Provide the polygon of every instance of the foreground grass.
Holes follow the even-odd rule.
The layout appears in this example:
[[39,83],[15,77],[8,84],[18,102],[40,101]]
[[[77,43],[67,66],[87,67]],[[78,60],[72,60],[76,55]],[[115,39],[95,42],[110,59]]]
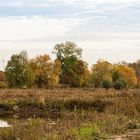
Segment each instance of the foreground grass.
[[52,90],[4,90],[0,92],[0,114],[1,118],[12,119],[11,123],[12,127],[0,129],[0,140],[64,140],[90,140],[107,139],[110,135],[123,134],[134,129],[140,128],[140,102],[139,104],[140,96],[140,90],[125,90],[121,91],[109,90],[79,89],[54,89]]

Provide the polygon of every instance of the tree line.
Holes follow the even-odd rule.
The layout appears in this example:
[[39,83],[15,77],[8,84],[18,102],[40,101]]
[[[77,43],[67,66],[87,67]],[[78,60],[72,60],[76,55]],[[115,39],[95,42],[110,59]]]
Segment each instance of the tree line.
[[55,45],[53,53],[56,55],[56,60],[52,61],[49,55],[45,54],[43,55],[39,55],[33,59],[29,59],[26,51],[22,51],[21,53],[12,55],[5,68],[5,70],[0,72],[0,88],[39,88],[56,87],[60,86],[69,87],[86,87],[105,88],[107,89],[112,88],[118,89],[129,88],[136,88],[140,87],[140,60],[134,63],[129,63],[123,62],[112,64],[105,60],[99,60],[94,64],[92,66],[91,70],[89,70],[88,65],[89,64],[82,59],[82,49],[78,47],[75,43],[68,41],[67,42],[58,44]]

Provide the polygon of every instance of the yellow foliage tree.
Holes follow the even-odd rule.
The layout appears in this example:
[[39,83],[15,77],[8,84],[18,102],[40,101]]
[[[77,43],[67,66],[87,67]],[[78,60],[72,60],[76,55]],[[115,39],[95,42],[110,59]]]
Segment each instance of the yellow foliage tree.
[[31,60],[30,63],[30,65],[34,74],[34,83],[39,87],[53,86],[58,84],[59,80],[60,71],[61,71],[60,65],[59,61],[54,61],[56,62],[51,61],[51,60],[50,56],[45,54],[46,55],[41,55],[36,57],[36,58]]
[[104,80],[110,80],[108,81],[112,82],[112,72],[113,68],[112,64],[111,64],[108,62],[104,60],[100,60],[94,65],[93,66],[91,72],[91,80],[90,80],[95,86],[96,87],[102,87],[102,84]]
[[120,76],[121,79],[125,81],[127,88],[132,88],[136,86],[137,84],[137,80],[136,76],[135,71],[134,69],[124,64],[118,64],[114,66],[114,70],[119,72]]

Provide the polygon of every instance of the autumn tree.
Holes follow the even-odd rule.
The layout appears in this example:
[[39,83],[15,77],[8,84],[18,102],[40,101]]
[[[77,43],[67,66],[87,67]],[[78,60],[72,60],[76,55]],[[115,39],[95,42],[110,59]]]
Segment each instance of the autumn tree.
[[87,66],[87,65],[88,64],[81,60],[82,50],[81,48],[77,47],[77,45],[75,43],[67,41],[66,43],[57,44],[54,48],[54,53],[55,53],[57,58],[55,59],[61,63],[61,69],[60,82],[61,84],[65,84],[71,86],[83,86],[86,82],[88,73],[89,73]]
[[89,80],[90,72],[88,68],[88,66],[87,62],[86,62],[82,60],[78,60],[77,63],[75,72],[77,73],[74,75],[77,75],[78,83],[77,81],[78,86],[88,86],[89,82],[88,84],[89,81],[87,80]]
[[16,88],[31,87],[32,82],[31,79],[31,70],[28,63],[27,53],[26,51],[22,51],[20,54],[16,54],[12,55],[11,59],[9,60],[7,65],[5,69],[6,79],[10,88]]
[[111,64],[108,62],[104,60],[98,60],[100,61],[96,61],[98,62],[92,66],[90,79],[90,83],[93,83],[95,87],[103,87],[107,85],[108,84],[110,88],[112,84],[112,72],[113,68],[112,64]]
[[1,82],[5,82],[5,72],[4,71],[0,71],[0,80]]
[[118,78],[116,78],[116,80],[120,79],[124,81],[126,83],[126,87],[128,88],[132,88],[136,86],[137,84],[137,80],[135,72],[135,70],[127,65],[128,64],[124,64],[118,63],[120,64],[116,64],[114,67],[115,72],[118,73]]
[[60,69],[60,65],[59,61],[52,62],[50,56],[45,54],[46,55],[41,55],[36,57],[36,58],[31,60],[30,63],[31,68],[34,74],[34,84],[37,85],[38,88],[40,88],[44,87],[57,85],[59,81]]
[[0,89],[4,88],[8,88],[8,86],[6,82],[5,76],[5,72],[4,71],[0,71]]
[[137,87],[140,87],[140,60],[137,60],[139,61],[129,64],[130,67],[134,69],[136,74],[137,80]]

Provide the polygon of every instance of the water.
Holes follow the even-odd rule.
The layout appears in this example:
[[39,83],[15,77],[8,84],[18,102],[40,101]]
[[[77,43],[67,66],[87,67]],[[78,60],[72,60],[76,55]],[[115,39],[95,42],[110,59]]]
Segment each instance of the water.
[[0,120],[0,126],[1,128],[6,127],[10,127],[10,125],[5,121]]

